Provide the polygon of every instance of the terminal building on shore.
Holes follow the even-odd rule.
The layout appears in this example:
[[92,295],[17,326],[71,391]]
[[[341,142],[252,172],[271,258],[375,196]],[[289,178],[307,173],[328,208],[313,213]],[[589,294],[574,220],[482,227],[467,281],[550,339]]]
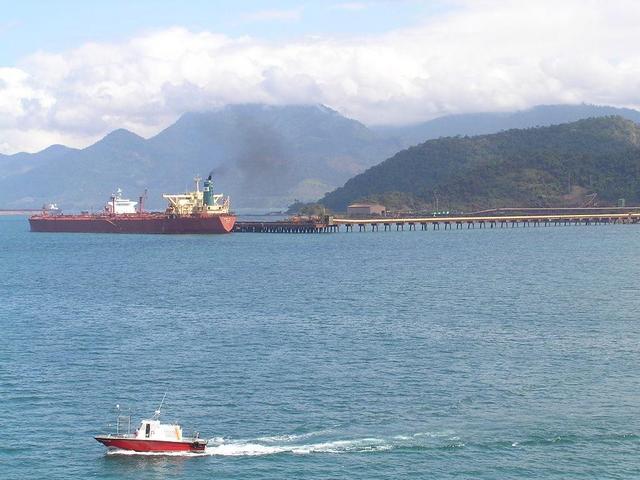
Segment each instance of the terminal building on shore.
[[347,206],[347,215],[351,217],[361,217],[382,216],[386,216],[386,209],[384,205],[372,203],[355,203]]

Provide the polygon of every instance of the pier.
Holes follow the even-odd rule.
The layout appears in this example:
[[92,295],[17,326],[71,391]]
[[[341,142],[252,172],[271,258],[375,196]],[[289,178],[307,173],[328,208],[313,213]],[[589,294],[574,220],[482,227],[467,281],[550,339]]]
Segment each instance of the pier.
[[348,232],[381,231],[428,230],[479,229],[563,226],[613,224],[640,224],[640,207],[634,211],[615,213],[602,213],[598,212],[582,213],[556,213],[507,215],[426,216],[420,217],[345,218],[328,216],[323,219],[295,219],[267,222],[237,222],[234,231],[239,232],[266,233],[334,233],[342,230]]
[[290,220],[258,222],[253,221],[249,222],[237,221],[233,230],[236,232],[264,233],[331,233],[339,231],[339,224],[333,223],[330,219],[322,220],[307,220],[294,219]]
[[640,219],[640,210],[634,213],[568,214],[525,215],[474,216],[451,216],[392,218],[351,219],[347,218],[332,218],[333,223],[344,227],[346,231],[354,231],[354,226],[360,231],[370,230],[375,231],[405,230],[405,226],[409,230],[426,230],[430,227],[434,230],[466,229],[532,227],[548,226],[589,225],[603,224],[630,223],[638,223]]

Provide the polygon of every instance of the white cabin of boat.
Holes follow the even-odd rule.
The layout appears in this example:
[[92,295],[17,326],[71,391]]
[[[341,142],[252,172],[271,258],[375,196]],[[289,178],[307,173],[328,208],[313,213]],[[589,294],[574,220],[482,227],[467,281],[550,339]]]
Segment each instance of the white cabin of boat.
[[180,425],[174,424],[163,424],[158,420],[151,419],[141,420],[141,423],[138,429],[135,433],[135,438],[143,440],[183,441],[182,429]]

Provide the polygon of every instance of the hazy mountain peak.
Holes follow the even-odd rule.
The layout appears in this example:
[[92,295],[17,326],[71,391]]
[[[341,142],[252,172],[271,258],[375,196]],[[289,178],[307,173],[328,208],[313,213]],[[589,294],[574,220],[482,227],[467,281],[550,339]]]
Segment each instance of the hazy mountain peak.
[[382,134],[394,137],[404,146],[415,145],[430,139],[459,135],[480,135],[494,133],[515,128],[521,129],[542,126],[546,126],[572,122],[587,118],[617,115],[636,122],[640,122],[640,112],[631,109],[581,103],[583,104],[539,105],[523,110],[509,112],[485,112],[449,115],[433,119],[426,122],[401,126],[379,126],[372,129]]
[[49,152],[55,151],[72,150],[73,150],[73,148],[65,146],[61,144],[53,144],[40,151],[36,153],[40,153]]
[[93,145],[96,145],[102,143],[107,143],[130,142],[132,141],[137,142],[144,142],[144,138],[128,130],[123,128],[119,128],[111,132]]
[[77,149],[69,147],[59,144],[53,144],[46,148],[36,153],[36,154],[41,155],[53,155],[55,156],[65,154],[71,151],[76,151]]

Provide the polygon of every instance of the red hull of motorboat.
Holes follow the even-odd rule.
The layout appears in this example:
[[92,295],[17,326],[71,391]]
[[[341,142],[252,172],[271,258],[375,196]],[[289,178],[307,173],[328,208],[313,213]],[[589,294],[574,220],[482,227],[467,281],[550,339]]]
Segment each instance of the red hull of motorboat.
[[104,233],[159,234],[219,234],[232,232],[237,217],[230,214],[174,216],[158,213],[143,213],[141,214],[130,214],[108,215],[103,214],[91,215],[35,215],[29,218],[31,232]]
[[138,452],[178,452],[182,451],[187,452],[204,452],[206,445],[204,442],[175,441],[153,440],[147,440],[131,438],[131,439],[108,437],[94,437],[97,441],[110,448],[126,450]]

